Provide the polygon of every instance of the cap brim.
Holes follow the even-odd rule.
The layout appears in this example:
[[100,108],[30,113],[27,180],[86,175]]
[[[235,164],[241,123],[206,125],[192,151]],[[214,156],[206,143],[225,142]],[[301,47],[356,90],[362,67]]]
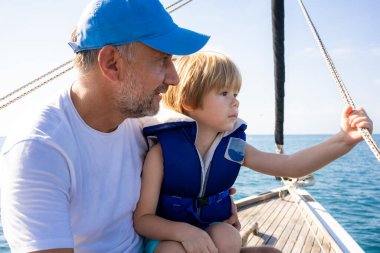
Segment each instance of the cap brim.
[[170,32],[165,34],[158,37],[150,38],[141,40],[141,42],[155,49],[169,54],[176,55],[186,55],[194,53],[198,51],[206,44],[210,37],[181,27],[177,27]]

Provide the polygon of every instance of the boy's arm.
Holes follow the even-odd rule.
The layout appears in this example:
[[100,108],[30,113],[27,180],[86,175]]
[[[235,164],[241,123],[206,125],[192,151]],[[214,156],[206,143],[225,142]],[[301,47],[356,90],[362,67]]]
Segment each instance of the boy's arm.
[[180,242],[188,252],[217,252],[217,250],[209,235],[204,231],[187,223],[170,221],[155,215],[163,177],[163,165],[162,150],[160,144],[157,144],[149,151],[146,157],[143,168],[140,198],[134,213],[134,226],[136,231],[140,234],[151,239],[160,240],[168,240]]
[[341,122],[341,131],[327,140],[321,143],[306,149],[302,150],[291,155],[281,155],[263,152],[262,152],[247,144],[245,160],[243,165],[259,172],[275,176],[292,177],[300,177],[311,173],[350,151],[362,138],[360,134],[357,130],[358,127],[367,129],[372,133],[372,122],[368,117],[363,109],[358,109],[354,111],[351,107],[347,107],[344,111]]

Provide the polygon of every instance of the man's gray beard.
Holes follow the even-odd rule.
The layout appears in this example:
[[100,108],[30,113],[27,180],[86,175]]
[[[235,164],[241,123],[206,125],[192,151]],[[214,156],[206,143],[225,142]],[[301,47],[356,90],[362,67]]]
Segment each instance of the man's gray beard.
[[[135,82],[135,78],[128,78],[129,81],[121,84],[117,94],[116,100],[116,104],[119,109],[121,114],[126,118],[135,118],[147,116],[151,116],[156,115],[159,109],[159,104],[155,105],[154,102],[155,97],[157,94],[157,90],[149,94],[144,94],[142,88],[142,84]],[[164,89],[160,87],[159,89]]]

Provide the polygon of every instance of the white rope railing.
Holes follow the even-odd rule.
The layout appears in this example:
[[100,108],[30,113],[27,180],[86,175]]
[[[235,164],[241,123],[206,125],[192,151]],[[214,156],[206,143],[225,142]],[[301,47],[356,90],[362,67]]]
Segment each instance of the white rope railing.
[[[41,83],[30,88],[19,95],[16,95],[20,92],[28,87],[29,87],[34,83],[49,75],[52,73],[48,73],[23,86],[1,98],[0,97],[0,101],[6,100],[8,97],[8,101],[2,104],[0,104],[0,110],[1,110],[10,105],[16,102],[27,95],[40,88],[46,84],[59,77],[66,73],[72,69],[73,69],[73,66],[70,66],[58,73]],[[59,70],[54,70],[57,71]]]
[[[313,23],[312,22],[310,17],[302,1],[303,0],[298,0],[299,3],[305,17],[313,35],[321,51],[333,77],[336,83],[345,102],[353,108],[355,109],[355,105],[344,84],[343,81],[338,73],[333,62],[326,49]],[[361,134],[363,138],[366,142],[377,159],[380,162],[380,150],[376,143],[369,132],[367,128],[359,128],[358,130]]]
[[[166,11],[167,9],[168,13],[171,13],[177,10],[191,2],[193,0],[188,0],[184,3],[181,3],[185,1],[186,0],[180,0],[166,7]],[[171,10],[168,9],[172,8],[171,9]]]
[[[53,69],[22,86],[16,89],[2,97],[0,99],[1,104],[0,105],[0,110],[3,109],[8,106],[19,100],[32,92],[40,88],[51,81],[66,73],[74,67],[71,64],[72,60],[70,60]],[[36,85],[34,84],[55,73],[60,70],[62,71],[58,73],[41,83]],[[62,69],[65,67],[67,68],[63,70]]]

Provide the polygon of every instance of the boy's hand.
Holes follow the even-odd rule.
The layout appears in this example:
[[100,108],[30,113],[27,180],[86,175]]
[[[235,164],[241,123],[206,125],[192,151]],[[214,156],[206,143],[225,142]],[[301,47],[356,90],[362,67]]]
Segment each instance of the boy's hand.
[[181,241],[181,243],[187,253],[197,253],[201,252],[210,253],[217,253],[218,251],[210,236],[205,231],[193,226],[191,226],[191,228],[187,230],[185,238],[187,238],[183,241]]
[[372,121],[367,115],[364,109],[362,108],[358,108],[354,111],[351,106],[348,106],[344,109],[341,121],[341,129],[346,135],[345,142],[350,145],[355,144],[362,140],[362,136],[358,130],[358,128],[364,128],[368,129],[371,134],[373,129],[373,125]]

